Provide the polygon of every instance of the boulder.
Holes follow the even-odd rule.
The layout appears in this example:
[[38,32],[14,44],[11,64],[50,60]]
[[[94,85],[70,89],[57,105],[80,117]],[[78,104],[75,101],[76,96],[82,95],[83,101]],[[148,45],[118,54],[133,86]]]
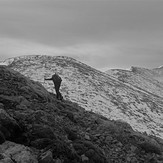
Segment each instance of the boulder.
[[0,109],[0,130],[2,134],[3,132],[3,136],[4,135],[6,139],[12,139],[16,138],[19,133],[21,132],[21,128],[20,127],[14,118],[11,117],[4,109]]
[[52,127],[46,126],[48,125],[34,124],[32,127],[30,133],[31,131],[31,139],[34,140],[42,138],[55,139],[56,137],[56,136],[51,128]]
[[53,156],[51,151],[49,151],[51,150],[47,151],[43,153],[39,156],[39,162],[37,163],[55,163],[54,159],[53,161]]
[[3,103],[0,103],[0,109],[4,109],[4,107]]
[[73,146],[76,151],[78,155],[82,156],[82,160],[84,155],[85,156],[91,161],[89,162],[98,163],[107,163],[106,159],[103,153],[99,147],[95,145],[91,142],[89,141],[85,141],[80,140],[73,142]]
[[68,139],[73,141],[77,139],[78,139],[77,131],[70,129],[65,127],[65,130],[67,134]]
[[4,134],[0,131],[0,144],[4,143],[5,142],[5,138]]
[[0,161],[2,163],[15,163],[11,160],[12,159],[8,157],[6,158],[5,158],[1,160]]
[[43,149],[52,144],[54,142],[50,139],[46,138],[39,138],[41,139],[37,139],[31,142],[30,145],[35,148],[39,149]]
[[[37,158],[37,151],[35,151],[30,148],[23,145],[18,144],[8,141],[4,142],[4,143],[0,145],[1,152],[3,155],[3,159],[2,157],[1,162],[5,163],[9,163],[13,161],[13,162],[26,163],[38,163]],[[6,161],[7,159],[8,161],[8,162]]]
[[152,153],[161,154],[162,150],[161,152],[161,147],[156,140],[147,138],[146,140],[145,138],[145,140],[138,143],[139,146],[148,153]]

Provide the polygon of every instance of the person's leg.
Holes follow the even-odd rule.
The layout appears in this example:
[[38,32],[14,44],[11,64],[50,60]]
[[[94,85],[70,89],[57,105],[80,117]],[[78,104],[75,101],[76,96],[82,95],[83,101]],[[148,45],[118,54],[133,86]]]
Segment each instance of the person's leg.
[[63,97],[61,93],[59,91],[59,100],[63,100]]
[[56,94],[57,99],[59,99],[59,88],[57,84],[55,84],[55,88]]
[[59,95],[59,99],[62,100],[63,100],[63,97],[59,90],[60,88],[61,82],[59,82],[58,85],[59,89],[58,87]]
[[62,82],[56,82],[55,85],[55,87],[57,99],[61,99],[61,93],[59,91],[61,83]]

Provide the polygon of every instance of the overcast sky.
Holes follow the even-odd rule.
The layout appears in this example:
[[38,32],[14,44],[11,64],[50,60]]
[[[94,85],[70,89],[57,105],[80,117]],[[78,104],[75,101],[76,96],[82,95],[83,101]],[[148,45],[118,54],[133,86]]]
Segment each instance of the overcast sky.
[[112,68],[129,68],[132,66],[136,66],[150,68],[158,67],[163,65],[163,0],[0,0],[0,60],[21,55],[32,55],[36,54],[41,55],[55,55],[53,56],[64,55],[69,56],[74,58],[100,70],[104,70]]

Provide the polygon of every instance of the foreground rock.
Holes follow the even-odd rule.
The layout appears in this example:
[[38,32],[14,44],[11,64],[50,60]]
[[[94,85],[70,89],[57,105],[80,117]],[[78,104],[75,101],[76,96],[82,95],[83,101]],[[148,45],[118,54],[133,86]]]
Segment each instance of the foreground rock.
[[153,137],[133,131],[129,124],[118,121],[111,121],[101,116],[91,112],[86,111],[75,103],[68,101],[58,101],[54,94],[49,93],[38,83],[32,81],[7,67],[1,66],[0,69],[0,122],[1,122],[0,129],[0,162],[5,163],[29,163],[27,162],[33,163],[37,162],[42,163],[80,163],[84,162],[91,163],[124,163],[129,162],[133,163],[142,162],[163,162],[163,140],[159,138]]
[[28,147],[26,147],[23,145],[17,144],[12,142],[6,141],[6,142],[0,145],[0,149],[1,155],[0,153],[1,158],[0,162],[3,163],[11,163],[9,162],[14,163],[16,162],[21,163],[38,163],[37,158],[37,151],[35,151]]
[[13,118],[3,109],[3,105],[1,103],[0,106],[0,125],[1,141],[0,141],[2,144],[5,140],[6,139],[10,140],[15,139],[17,138],[19,133],[21,133],[21,129],[20,127],[14,118]]

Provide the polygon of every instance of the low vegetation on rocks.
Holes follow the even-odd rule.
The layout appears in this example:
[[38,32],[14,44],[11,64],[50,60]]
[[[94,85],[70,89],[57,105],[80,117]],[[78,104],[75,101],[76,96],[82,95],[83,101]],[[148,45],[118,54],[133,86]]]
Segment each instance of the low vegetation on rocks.
[[12,70],[5,66],[0,66],[0,162],[3,163],[124,163],[148,163],[152,162],[161,163],[163,162],[163,140],[161,139],[134,131],[129,124],[119,121],[112,121],[100,115],[87,111],[75,103],[65,100],[61,101],[57,100],[55,95],[46,91],[46,90],[42,85],[27,78],[17,72]]

